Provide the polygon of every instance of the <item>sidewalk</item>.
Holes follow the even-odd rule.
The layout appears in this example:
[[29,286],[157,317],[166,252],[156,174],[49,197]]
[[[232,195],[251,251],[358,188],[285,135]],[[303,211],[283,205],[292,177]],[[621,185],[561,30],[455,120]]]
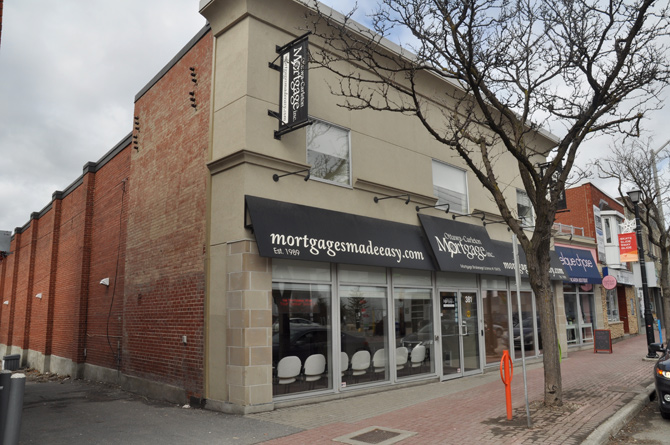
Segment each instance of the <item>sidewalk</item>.
[[306,431],[264,443],[273,445],[290,444],[333,444],[333,440],[349,435],[359,436],[372,428],[373,433],[360,437],[358,442],[342,440],[346,443],[395,443],[391,441],[375,441],[395,434],[383,430],[398,430],[413,434],[399,443],[415,444],[523,444],[527,443],[570,444],[593,443],[603,443],[622,426],[620,410],[632,402],[644,406],[653,387],[653,361],[645,361],[646,339],[642,334],[613,344],[613,354],[603,353],[594,354],[592,350],[574,351],[562,364],[564,407],[550,410],[540,406],[543,395],[543,368],[537,365],[527,368],[528,387],[532,428],[527,428],[522,369],[520,364],[515,365],[512,392],[514,413],[512,422],[506,419],[504,387],[497,372],[478,376],[297,407],[286,408],[248,416],[260,420],[300,428]]
[[[353,444],[512,444],[537,443],[558,444],[605,443],[610,435],[618,431],[629,417],[644,406],[653,387],[653,361],[645,361],[646,339],[643,334],[613,344],[613,354],[603,353],[594,354],[592,350],[570,352],[570,358],[562,362],[564,407],[554,410],[544,409],[539,402],[543,396],[543,369],[540,363],[528,366],[528,386],[533,428],[527,428],[521,364],[515,365],[512,389],[514,419],[506,421],[504,386],[497,371],[471,377],[292,407],[246,416],[238,416],[200,409],[184,409],[178,406],[146,399],[113,386],[79,380],[59,379],[45,383],[27,382],[25,394],[20,444],[82,445],[87,444],[250,444],[279,445],[348,443]],[[344,439],[346,435],[357,437],[358,441]]]

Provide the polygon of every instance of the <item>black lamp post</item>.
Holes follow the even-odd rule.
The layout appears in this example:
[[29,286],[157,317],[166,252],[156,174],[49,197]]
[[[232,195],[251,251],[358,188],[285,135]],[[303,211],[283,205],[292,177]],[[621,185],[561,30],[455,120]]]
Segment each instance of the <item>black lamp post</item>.
[[627,193],[634,206],[636,222],[636,236],[641,278],[643,291],[644,313],[644,320],[646,328],[648,351],[647,358],[656,358],[656,354],[649,346],[655,342],[653,324],[654,322],[650,307],[649,293],[647,283],[645,259],[644,252],[642,234],[639,212],[639,204],[642,194],[641,190],[634,190]]

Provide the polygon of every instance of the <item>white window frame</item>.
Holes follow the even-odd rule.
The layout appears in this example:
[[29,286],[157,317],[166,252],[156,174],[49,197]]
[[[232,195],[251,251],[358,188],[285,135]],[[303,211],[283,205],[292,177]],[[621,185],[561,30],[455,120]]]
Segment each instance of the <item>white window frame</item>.
[[351,188],[352,184],[352,173],[353,169],[351,151],[351,131],[348,129],[320,119],[310,118],[313,122],[312,125],[308,126],[306,132],[306,159],[308,164],[310,164],[309,157],[310,150],[321,154],[318,150],[310,149],[310,132],[318,125],[325,125],[341,131],[346,132],[347,153],[348,173],[348,178],[347,182],[340,182],[327,179],[317,176],[317,172],[312,167],[310,178],[322,182]]
[[[620,317],[618,305],[618,297],[617,290],[615,287],[614,289],[606,291],[606,298],[607,314],[608,322],[620,322]],[[614,310],[616,312],[614,315]]]
[[[522,226],[530,227],[534,226],[535,222],[535,218],[533,206],[527,193],[525,190],[516,188],[517,212],[517,214],[520,220],[522,220]],[[519,196],[522,195],[527,199],[528,203],[528,207],[530,211],[530,218],[522,217],[519,211],[519,207],[520,201]]]
[[435,187],[439,187],[443,189],[453,191],[456,193],[460,193],[459,191],[445,187],[436,183],[437,170],[441,169],[450,169],[452,172],[442,172],[448,175],[458,173],[462,173],[464,194],[465,196],[463,209],[458,209],[454,207],[453,203],[449,203],[450,207],[449,211],[453,213],[464,214],[469,214],[469,194],[467,176],[467,170],[457,167],[435,159],[433,159],[432,164],[433,184],[434,196],[438,198],[438,204],[447,204],[448,202],[439,198],[435,192]]

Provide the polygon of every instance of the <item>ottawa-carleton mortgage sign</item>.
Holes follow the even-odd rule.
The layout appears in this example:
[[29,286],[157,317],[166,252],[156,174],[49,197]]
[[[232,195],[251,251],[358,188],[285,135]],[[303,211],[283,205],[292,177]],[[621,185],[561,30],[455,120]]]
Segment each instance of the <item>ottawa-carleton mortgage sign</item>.
[[308,41],[305,39],[297,43],[288,47],[281,55],[281,102],[280,107],[281,113],[280,130],[297,126],[307,121],[308,117],[307,104],[307,77]]
[[424,230],[441,270],[458,272],[465,271],[472,273],[493,273],[502,271],[502,256],[497,247],[492,241],[483,227],[471,225],[425,215],[419,215]]

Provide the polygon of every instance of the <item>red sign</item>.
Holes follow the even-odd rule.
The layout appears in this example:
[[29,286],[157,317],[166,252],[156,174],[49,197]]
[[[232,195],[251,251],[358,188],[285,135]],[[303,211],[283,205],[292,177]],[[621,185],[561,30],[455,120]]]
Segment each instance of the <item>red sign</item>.
[[632,232],[633,233],[619,234],[618,236],[619,240],[620,260],[621,263],[628,262],[634,262],[638,261],[638,251],[636,237],[636,233]]
[[606,275],[608,276],[603,277],[602,282],[603,287],[608,290],[614,289],[617,285],[617,281],[615,277],[610,275]]

